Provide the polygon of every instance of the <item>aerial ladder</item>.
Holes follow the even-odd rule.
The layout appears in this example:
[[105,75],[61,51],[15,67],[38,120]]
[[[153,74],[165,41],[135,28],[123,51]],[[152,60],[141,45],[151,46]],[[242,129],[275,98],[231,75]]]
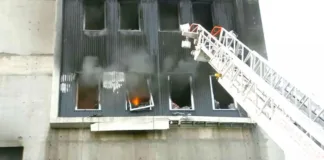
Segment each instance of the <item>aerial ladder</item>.
[[[196,61],[207,62],[216,72],[215,76],[226,91],[231,95],[238,105],[248,113],[249,117],[257,123],[283,150],[285,153],[293,155],[294,159],[307,160],[324,160],[324,106],[315,101],[311,96],[305,94],[281,75],[272,67],[269,64],[267,60],[259,55],[256,51],[252,50],[238,40],[237,35],[232,31],[228,31],[220,26],[216,26],[209,32],[199,24],[182,24],[180,28],[185,39],[181,44],[183,48],[193,48],[191,54]],[[190,47],[193,42],[194,46]]]

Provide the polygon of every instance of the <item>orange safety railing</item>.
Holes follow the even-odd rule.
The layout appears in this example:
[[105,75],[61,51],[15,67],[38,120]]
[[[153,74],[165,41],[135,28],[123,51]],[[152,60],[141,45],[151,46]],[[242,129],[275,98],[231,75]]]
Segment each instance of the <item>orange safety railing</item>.
[[212,30],[211,29],[211,34],[214,36],[218,36],[218,33],[219,35],[222,29],[222,27],[220,26],[214,26]]
[[[222,27],[220,26],[214,26],[212,30],[211,29],[211,34],[214,36],[218,36],[220,33],[222,29]],[[196,32],[198,28],[198,26],[199,24],[194,23],[190,25],[190,31],[192,32]]]

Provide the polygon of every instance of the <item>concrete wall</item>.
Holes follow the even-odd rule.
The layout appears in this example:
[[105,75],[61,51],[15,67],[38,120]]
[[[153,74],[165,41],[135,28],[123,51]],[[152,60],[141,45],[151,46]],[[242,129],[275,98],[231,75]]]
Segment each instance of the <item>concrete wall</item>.
[[[263,133],[258,128],[252,129],[234,128],[230,129],[222,128],[176,128],[162,132],[124,133],[91,133],[87,130],[66,129],[54,130],[49,128],[49,121],[51,98],[51,80],[53,46],[55,1],[47,0],[1,0],[0,5],[0,20],[1,24],[0,29],[0,52],[6,52],[0,54],[0,147],[11,146],[24,146],[24,160],[30,160],[59,159],[63,160],[98,159],[149,159],[200,159],[233,160],[237,159],[248,160],[283,160],[283,152]],[[29,21],[33,24],[28,25]]]

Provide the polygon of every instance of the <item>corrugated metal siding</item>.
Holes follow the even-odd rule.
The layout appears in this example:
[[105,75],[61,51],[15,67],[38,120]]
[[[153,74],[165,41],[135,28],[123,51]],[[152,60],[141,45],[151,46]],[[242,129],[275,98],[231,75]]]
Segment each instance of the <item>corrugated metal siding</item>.
[[[196,111],[192,111],[192,115],[221,116],[239,116],[238,111],[212,111],[212,103],[208,75],[212,74],[213,70],[206,64],[194,62],[190,56],[189,51],[180,47],[183,39],[180,32],[159,32],[158,19],[158,5],[157,0],[142,0],[140,4],[140,23],[141,31],[119,31],[119,21],[118,4],[117,0],[106,0],[106,26],[107,30],[104,36],[87,36],[83,30],[83,14],[82,1],[78,0],[64,0],[64,23],[62,65],[62,74],[78,73],[81,69],[83,57],[90,55],[99,57],[99,62],[101,66],[108,69],[112,67],[116,70],[125,72],[134,71],[124,66],[126,59],[135,55],[144,52],[153,63],[152,67],[151,80],[155,107],[152,111],[132,113],[125,111],[125,87],[117,94],[105,89],[101,89],[101,99],[102,111],[74,111],[76,100],[76,85],[74,81],[65,83],[72,85],[69,92],[60,94],[60,116],[65,117],[89,116],[95,114],[99,114],[105,116],[128,116],[151,115],[170,115],[168,100],[169,94],[167,76],[170,74],[181,74],[182,70],[174,70],[177,66],[178,60],[184,60],[187,66],[192,66],[193,69],[185,70],[193,76],[193,91]],[[236,26],[242,24],[236,19],[237,11],[234,1],[225,0],[221,1],[217,0],[211,4],[213,14],[213,23],[216,25],[221,25],[229,29],[240,28]],[[180,0],[180,23],[192,22],[192,9],[190,0]],[[174,61],[174,66],[165,64],[168,58]],[[166,66],[172,69],[166,70]]]
[[232,0],[217,0],[219,1],[215,1],[211,4],[213,5],[212,9],[213,17],[213,23],[221,26],[228,30],[237,30],[236,27],[236,19],[234,7],[234,4]]

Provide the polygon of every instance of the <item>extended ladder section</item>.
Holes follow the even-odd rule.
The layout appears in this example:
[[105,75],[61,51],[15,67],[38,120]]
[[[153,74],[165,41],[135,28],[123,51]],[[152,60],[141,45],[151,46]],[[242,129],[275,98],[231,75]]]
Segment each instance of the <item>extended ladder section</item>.
[[191,48],[191,43],[190,38],[194,39],[194,49],[191,53],[196,61],[201,61],[208,62],[216,71],[221,76],[218,81],[259,126],[264,129],[267,133],[286,153],[295,155],[296,159],[324,160],[324,152],[323,148],[324,144],[324,108],[317,103],[309,96],[303,93],[280,75],[268,64],[267,60],[262,57],[256,52],[250,49],[238,40],[234,32],[230,32],[221,27],[215,27],[210,33],[199,24],[186,24],[180,26],[183,35],[187,39],[181,43],[183,48]]

